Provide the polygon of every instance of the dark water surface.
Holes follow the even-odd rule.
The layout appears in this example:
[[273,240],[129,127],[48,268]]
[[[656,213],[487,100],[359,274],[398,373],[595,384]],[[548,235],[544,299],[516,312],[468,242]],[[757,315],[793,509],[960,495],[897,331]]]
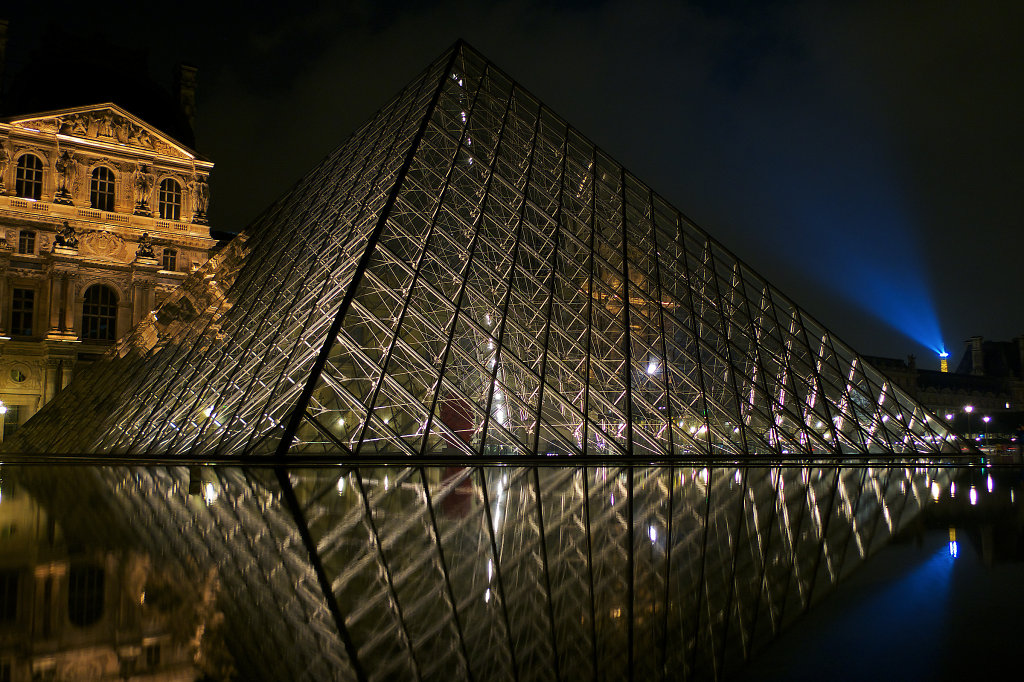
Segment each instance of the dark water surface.
[[[992,473],[992,492],[988,493],[988,475],[981,474],[960,479],[956,497],[951,500],[945,490],[939,500],[908,527],[751,660],[745,668],[726,679],[737,681],[862,680],[1024,680],[1024,552],[1022,546],[1021,480],[1014,470]],[[951,548],[949,527],[954,527],[958,545]],[[977,495],[974,506],[969,499],[972,481]]]

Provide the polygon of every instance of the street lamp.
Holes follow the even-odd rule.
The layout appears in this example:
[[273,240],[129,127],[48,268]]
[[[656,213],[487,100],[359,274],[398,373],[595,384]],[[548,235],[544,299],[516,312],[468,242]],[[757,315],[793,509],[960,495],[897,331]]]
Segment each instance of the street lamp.
[[970,421],[970,414],[974,411],[974,407],[968,404],[964,406],[964,410],[967,415],[967,435],[969,439],[971,432]]
[[983,443],[987,446],[987,427],[989,423],[991,418],[989,415],[985,415],[982,419],[985,425],[983,428]]

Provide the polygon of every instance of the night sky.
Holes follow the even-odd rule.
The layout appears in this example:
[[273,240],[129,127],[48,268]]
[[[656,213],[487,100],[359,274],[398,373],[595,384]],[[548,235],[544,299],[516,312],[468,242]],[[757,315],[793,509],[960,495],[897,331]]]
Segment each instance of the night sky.
[[[217,231],[237,232],[458,38],[464,38],[861,353],[901,357],[914,352],[921,367],[938,368],[933,349],[944,343],[957,363],[969,335],[1005,340],[1024,333],[1024,115],[1024,1],[946,2],[643,2],[374,2],[367,0],[311,9],[304,3],[277,3],[274,11],[233,14],[211,2],[175,14],[183,5],[147,3],[129,12],[86,4],[0,10],[11,20],[7,75],[15,78],[57,31],[82,38],[82,51],[94,50],[98,36],[115,45],[146,50],[149,74],[169,90],[173,65],[184,60],[199,66],[197,148],[215,162],[210,219]],[[75,78],[73,62],[40,87],[60,87],[61,78]]]

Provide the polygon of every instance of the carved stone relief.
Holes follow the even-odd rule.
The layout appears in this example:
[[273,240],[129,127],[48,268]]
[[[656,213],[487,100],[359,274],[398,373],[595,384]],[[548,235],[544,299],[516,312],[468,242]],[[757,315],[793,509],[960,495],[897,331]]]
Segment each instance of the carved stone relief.
[[80,252],[85,255],[121,260],[128,260],[127,247],[126,242],[118,235],[108,232],[97,231],[84,234],[80,241]]
[[8,361],[0,364],[0,384],[4,385],[17,389],[26,389],[36,387],[40,384],[40,373],[24,362],[16,361]]
[[173,147],[154,135],[145,127],[137,124],[109,109],[71,114],[56,119],[40,119],[31,121],[31,128],[45,132],[59,132],[80,137],[114,141],[161,154],[183,158],[182,154]]
[[7,170],[10,164],[10,156],[7,150],[6,142],[0,141],[0,191],[5,189],[4,179],[5,179]]
[[49,166],[49,155],[42,149],[36,146],[30,145],[16,145],[13,157],[19,156],[24,152],[29,152],[39,157],[45,166]]

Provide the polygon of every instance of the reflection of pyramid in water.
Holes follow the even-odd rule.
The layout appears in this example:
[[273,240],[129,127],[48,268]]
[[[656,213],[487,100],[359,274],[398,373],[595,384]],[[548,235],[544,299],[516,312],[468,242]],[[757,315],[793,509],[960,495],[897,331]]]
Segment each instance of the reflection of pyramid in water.
[[[121,347],[121,360],[107,364],[49,411],[63,426],[52,441],[34,431],[33,450],[217,454],[288,452],[368,455],[477,454],[688,455],[933,453],[951,450],[953,437],[931,415],[701,230],[476,53],[461,45],[435,63],[198,273]],[[102,420],[73,406],[99,403],[110,413]]]

